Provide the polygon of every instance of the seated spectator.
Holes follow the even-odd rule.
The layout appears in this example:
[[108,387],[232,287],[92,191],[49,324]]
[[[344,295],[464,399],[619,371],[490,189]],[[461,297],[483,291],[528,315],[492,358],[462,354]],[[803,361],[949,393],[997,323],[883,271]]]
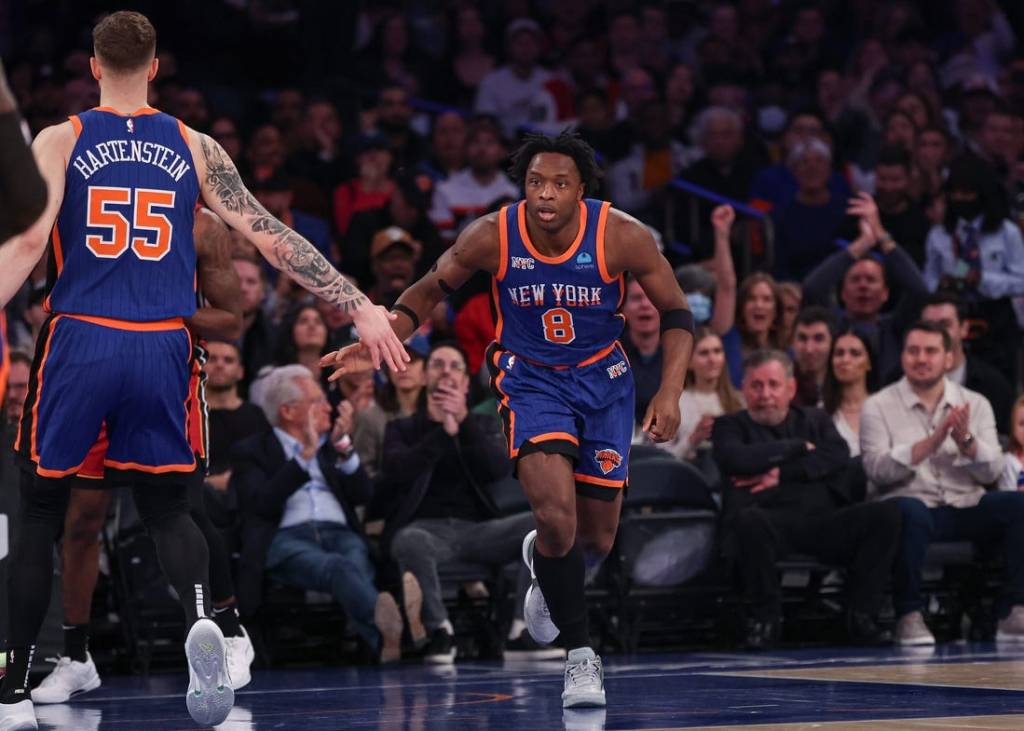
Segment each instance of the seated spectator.
[[[954,383],[984,396],[993,408],[997,429],[1000,434],[1010,434],[1010,418],[1009,411],[1014,399],[1014,389],[1006,378],[980,355],[965,352],[965,340],[970,336],[970,323],[966,321],[964,306],[958,295],[940,291],[927,298],[919,319],[937,324],[949,334],[952,345],[952,364],[946,373],[946,378]],[[902,373],[890,374],[889,383],[897,380]]]
[[795,363],[795,375],[797,383],[797,393],[794,402],[802,406],[822,407],[822,390],[828,368],[828,356],[833,343],[833,333],[835,329],[835,319],[828,310],[819,306],[809,306],[799,313],[796,320],[792,342],[792,352]]
[[510,22],[505,31],[505,43],[507,64],[489,73],[480,81],[474,105],[474,111],[493,116],[501,121],[505,138],[515,139],[521,128],[543,126],[557,119],[557,110],[554,98],[546,88],[546,84],[552,78],[550,73],[538,64],[543,42],[543,31],[535,21],[529,18],[519,18]]
[[864,402],[870,394],[877,390],[879,378],[875,354],[869,339],[856,328],[847,328],[839,333],[833,340],[827,363],[828,367],[822,392],[824,410],[831,416],[838,432],[847,443],[852,457],[860,456],[860,443],[859,439],[861,415]]
[[[927,286],[909,254],[895,242],[882,225],[876,206],[870,196],[862,194],[850,202],[850,213],[859,217],[859,236],[854,242],[824,259],[803,281],[804,303],[830,306],[837,285],[842,306],[838,313],[839,328],[855,325],[872,338],[882,375],[898,367],[902,332],[916,318],[920,303],[927,295]],[[890,287],[900,296],[892,310],[883,314],[882,310],[890,295]],[[872,254],[876,246],[881,256],[881,261]]]
[[658,445],[681,459],[696,461],[703,453],[708,454],[711,446],[710,439],[715,418],[725,414],[731,414],[744,408],[743,398],[731,384],[726,366],[725,357],[720,336],[707,327],[699,327],[695,333],[693,351],[686,377],[686,386],[679,401],[681,420],[675,439]]
[[414,111],[410,103],[411,93],[400,83],[389,82],[378,87],[377,102],[374,112],[376,133],[383,136],[391,154],[395,169],[415,169],[426,155],[427,147],[426,141],[412,127]]
[[422,253],[422,245],[413,239],[407,231],[396,226],[391,226],[375,233],[370,246],[370,258],[374,284],[367,292],[368,299],[375,304],[391,308],[403,292],[413,283],[417,263]]
[[315,98],[308,101],[304,110],[299,132],[300,148],[290,155],[285,164],[288,171],[315,184],[319,190],[331,191],[343,181],[352,176],[350,157],[344,153],[342,142],[343,127],[336,108],[330,100],[325,98]]
[[816,138],[807,141],[796,145],[787,160],[797,181],[798,189],[795,197],[772,212],[775,229],[775,245],[776,257],[774,272],[779,278],[802,280],[821,258],[833,250],[833,243],[844,217],[846,201],[832,195],[828,185],[833,153],[827,144]]
[[763,650],[778,641],[781,621],[781,595],[776,561],[797,550],[821,560],[846,566],[848,598],[846,626],[855,643],[874,643],[889,638],[874,622],[898,545],[900,511],[885,503],[852,505],[843,479],[851,463],[847,446],[824,411],[792,405],[796,389],[792,362],[783,351],[762,349],[745,360],[742,392],[748,408],[716,419],[712,431],[713,454],[725,483],[723,522],[728,550],[737,563],[747,609],[746,647]]
[[[768,166],[757,173],[751,185],[750,197],[765,210],[772,210],[780,208],[791,201],[798,193],[799,185],[792,169],[788,162],[790,155],[798,144],[814,139],[830,144],[830,139],[823,121],[817,113],[806,111],[794,113],[789,118],[782,139],[782,161]],[[853,194],[849,184],[839,171],[832,170],[828,177],[827,186],[834,200],[846,200]]]
[[637,115],[637,129],[632,146],[627,155],[609,166],[606,178],[610,198],[618,208],[634,215],[646,222],[660,226],[663,216],[661,203],[664,188],[671,179],[682,173],[688,161],[688,152],[680,143],[672,139],[667,107],[663,102],[655,99],[641,105]]
[[432,98],[457,107],[471,108],[478,87],[484,78],[494,70],[496,62],[488,43],[488,34],[481,9],[472,4],[463,4],[454,11],[452,21],[454,33],[450,36],[448,52],[444,55],[447,65],[444,73],[436,75],[436,87],[432,93]]
[[768,273],[754,272],[746,277],[740,285],[736,302],[736,322],[722,337],[728,366],[733,385],[739,388],[743,379],[743,362],[748,355],[761,348],[784,349],[787,345],[781,341],[782,316],[781,299],[776,281]]
[[1024,294],[1024,242],[1019,228],[1005,216],[1004,198],[993,180],[993,171],[983,160],[971,155],[963,155],[952,162],[946,182],[947,211],[943,225],[932,228],[927,238],[924,277],[930,290],[945,289],[957,291],[968,302],[983,299],[994,300]]
[[361,462],[370,478],[376,478],[380,473],[384,456],[383,448],[386,425],[392,420],[413,415],[425,405],[424,363],[426,339],[415,335],[405,346],[410,358],[405,370],[396,372],[383,368],[385,383],[378,388],[374,399],[360,414],[360,424],[366,435],[366,449],[360,453]]
[[[431,136],[431,152],[422,167],[436,183],[445,180],[463,169],[466,163],[466,148],[467,126],[462,114],[456,110],[439,112],[433,121]],[[469,6],[466,10],[478,13],[478,9]]]
[[320,365],[320,357],[325,354],[328,338],[328,330],[320,311],[313,303],[307,302],[295,305],[281,321],[281,340],[276,360],[278,365],[300,364],[306,367],[314,378],[320,380],[324,375],[324,371]]
[[953,146],[953,142],[949,134],[943,127],[931,126],[922,129],[917,136],[914,153],[914,165],[919,182],[920,194],[924,199],[937,197],[941,195]]
[[266,430],[268,426],[262,411],[258,406],[242,399],[237,389],[245,374],[237,344],[221,341],[209,341],[206,346],[208,357],[203,369],[206,375],[205,396],[208,411],[209,437],[208,472],[206,483],[218,491],[226,491],[231,474],[230,465],[230,454],[236,443],[252,435]]
[[898,620],[894,637],[898,645],[932,645],[936,640],[923,620],[922,573],[928,544],[934,541],[971,540],[988,544],[993,540],[1001,541],[1009,579],[1004,589],[1004,610],[1013,610],[998,622],[998,638],[1024,640],[1024,493],[986,492],[987,487],[998,480],[1003,469],[1003,457],[998,440],[992,408],[983,396],[950,381],[945,375],[952,360],[952,344],[948,332],[937,324],[918,322],[907,331],[902,356],[904,378],[868,398],[862,410],[860,438],[864,469],[869,480],[868,491],[883,502],[896,502],[904,518],[901,545],[894,576],[893,603]]
[[999,489],[1006,491],[1019,491],[1024,490],[1024,395],[1014,402],[1011,411],[1008,445],[1004,453],[1005,465],[1000,478]]
[[434,194],[430,217],[446,242],[451,243],[466,225],[487,211],[492,201],[505,196],[518,197],[519,190],[501,169],[501,164],[507,154],[497,122],[487,117],[479,117],[470,124],[466,137],[466,155],[467,167],[437,185]]
[[444,241],[429,216],[433,188],[431,181],[421,174],[400,173],[395,179],[395,186],[387,206],[362,211],[353,215],[348,232],[342,242],[340,269],[362,283],[372,282],[368,241],[372,241],[374,234],[391,226],[396,226],[408,232],[422,247],[422,253],[417,263],[417,277],[424,275],[448,246],[449,242]]
[[243,518],[243,541],[239,575],[239,598],[243,613],[251,616],[261,602],[264,572],[276,580],[298,588],[329,593],[341,605],[356,632],[381,662],[398,660],[403,623],[395,599],[388,592],[378,592],[374,583],[375,571],[355,506],[368,500],[371,484],[346,438],[353,425],[342,413],[332,426],[330,406],[319,384],[303,365],[277,367],[261,379],[259,405],[274,429],[240,442],[233,451],[231,486],[238,494]]
[[[381,480],[381,504],[389,506],[386,531],[386,543],[402,574],[412,573],[422,589],[422,622],[429,636],[424,659],[431,663],[453,662],[455,655],[454,630],[443,604],[438,568],[454,561],[485,564],[499,569],[519,559],[523,537],[535,526],[531,512],[500,518],[484,486],[508,475],[512,469],[497,422],[493,418],[468,412],[466,399],[469,385],[466,359],[456,345],[441,343],[431,348],[426,365],[426,404],[413,415],[387,424]],[[520,565],[515,619],[510,637],[523,649],[536,649],[522,622],[522,605],[530,580],[529,571]]]
[[232,255],[232,263],[239,278],[243,320],[243,332],[241,340],[241,350],[243,377],[240,386],[240,395],[245,396],[251,383],[264,366],[273,363],[277,347],[278,335],[277,329],[263,310],[263,305],[266,294],[266,282],[263,268],[259,260],[241,250],[235,250]]
[[[682,174],[685,179],[728,198],[740,201],[748,201],[750,188],[756,170],[754,158],[744,150],[744,122],[742,117],[733,110],[722,107],[711,107],[701,112],[695,123],[695,141],[700,147],[703,157],[688,167]],[[710,254],[711,240],[689,241],[695,259],[704,259]],[[699,220],[704,221],[710,216],[712,208],[711,202],[701,201],[697,208]],[[688,207],[680,204],[677,210],[686,211]]]
[[346,235],[353,216],[359,212],[385,208],[395,186],[390,174],[394,159],[387,139],[381,135],[369,135],[362,137],[357,146],[356,159],[357,177],[338,186],[333,192],[333,205],[335,230],[342,236]]
[[630,276],[626,282],[626,291],[622,309],[626,322],[621,342],[633,371],[636,403],[634,431],[641,425],[649,403],[661,386],[662,352],[660,341],[660,315],[638,281]]

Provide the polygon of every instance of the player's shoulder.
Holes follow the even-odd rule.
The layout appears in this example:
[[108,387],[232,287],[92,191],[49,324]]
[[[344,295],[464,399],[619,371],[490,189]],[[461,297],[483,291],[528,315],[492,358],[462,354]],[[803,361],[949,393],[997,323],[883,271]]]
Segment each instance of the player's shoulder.
[[499,232],[498,230],[499,218],[499,212],[491,212],[483,215],[477,218],[466,227],[459,238],[474,242],[481,242],[492,240],[497,244]]
[[608,212],[606,226],[606,234],[615,237],[624,237],[634,240],[638,237],[651,237],[650,230],[646,225],[633,216],[620,209],[610,206]]
[[43,128],[36,136],[33,144],[37,146],[54,146],[69,145],[73,146],[77,139],[80,126],[76,126],[69,118],[68,120]]

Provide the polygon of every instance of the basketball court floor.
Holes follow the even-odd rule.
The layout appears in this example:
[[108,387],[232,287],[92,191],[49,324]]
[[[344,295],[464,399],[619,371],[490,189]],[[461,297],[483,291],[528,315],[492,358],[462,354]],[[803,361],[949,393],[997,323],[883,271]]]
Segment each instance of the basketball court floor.
[[[782,731],[920,731],[926,729],[1024,729],[1024,647],[953,644],[922,652],[891,649],[790,650],[766,654],[694,653],[605,657],[608,709],[563,712],[560,702],[562,662],[467,662],[448,667],[406,665],[384,669],[368,667],[256,672],[252,684],[240,692],[231,718],[217,729],[231,731],[376,729],[422,731],[437,729],[562,729],[586,731],[605,729],[694,729]],[[183,704],[185,677],[183,673],[142,678],[108,677],[100,690],[68,705],[40,707],[41,728],[80,731],[185,731],[194,729]]]

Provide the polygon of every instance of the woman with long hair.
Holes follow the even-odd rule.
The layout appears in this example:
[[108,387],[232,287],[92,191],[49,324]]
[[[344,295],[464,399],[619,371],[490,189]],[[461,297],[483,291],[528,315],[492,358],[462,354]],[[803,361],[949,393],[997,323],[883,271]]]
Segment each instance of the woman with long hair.
[[278,365],[300,364],[306,366],[317,380],[322,380],[323,370],[319,362],[326,349],[328,341],[328,329],[323,317],[314,304],[305,301],[295,305],[282,321],[282,339],[277,358]]
[[675,437],[672,441],[659,445],[681,459],[695,460],[699,451],[708,448],[713,422],[716,417],[736,412],[744,408],[743,400],[730,381],[721,337],[708,327],[702,326],[695,331],[693,352],[686,378],[686,387],[679,401],[681,421]]
[[1010,427],[1010,432],[1006,450],[1004,468],[998,484],[999,490],[1013,491],[1024,490],[1024,394],[1016,399],[1011,410]]
[[867,397],[878,388],[879,377],[875,352],[867,336],[856,328],[847,328],[834,338],[828,362],[828,367],[823,387],[824,410],[831,415],[839,433],[849,445],[851,457],[860,455],[859,432],[861,410]]
[[771,275],[764,272],[753,272],[742,281],[738,290],[736,304],[736,320],[732,328],[721,337],[733,386],[741,386],[743,361],[748,355],[758,349],[769,348],[785,350],[788,344],[783,341],[784,319],[783,301],[776,281]]

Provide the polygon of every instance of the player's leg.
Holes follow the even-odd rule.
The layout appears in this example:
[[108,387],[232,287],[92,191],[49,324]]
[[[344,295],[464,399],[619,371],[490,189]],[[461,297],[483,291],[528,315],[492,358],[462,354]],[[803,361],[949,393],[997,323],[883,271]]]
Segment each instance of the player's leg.
[[77,695],[96,689],[102,684],[88,650],[92,598],[99,574],[99,535],[103,527],[111,500],[111,493],[107,490],[73,488],[71,492],[64,528],[61,550],[62,564],[62,593],[64,616],[64,652],[53,671],[32,692],[32,700],[38,704],[62,703]]
[[578,539],[583,553],[586,566],[588,571],[597,566],[609,555],[614,544],[620,517],[623,496],[621,489],[611,489],[610,494],[611,500],[595,497],[589,493],[577,491],[577,511]]

